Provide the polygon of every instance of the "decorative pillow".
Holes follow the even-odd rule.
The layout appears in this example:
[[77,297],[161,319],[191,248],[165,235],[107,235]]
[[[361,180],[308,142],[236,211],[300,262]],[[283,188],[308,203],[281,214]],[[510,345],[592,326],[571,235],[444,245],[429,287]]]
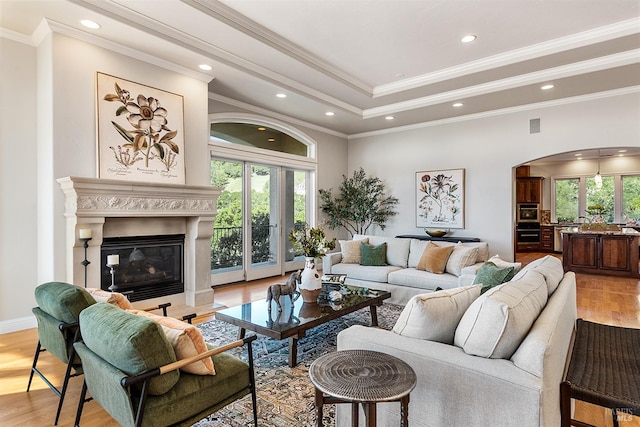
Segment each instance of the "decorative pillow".
[[361,243],[361,260],[360,265],[367,266],[382,266],[386,265],[386,251],[387,247],[386,242],[376,246],[370,245],[366,243]]
[[482,357],[507,359],[511,357],[525,337],[547,302],[547,286],[543,276],[535,271],[529,271],[519,280],[513,280],[491,289],[473,302],[463,316],[455,332],[454,345],[462,348],[465,353]]
[[463,243],[459,242],[454,247],[453,251],[449,257],[446,264],[445,271],[456,276],[460,276],[462,268],[475,264],[479,248],[475,247],[465,246]]
[[419,270],[423,270],[438,274],[442,274],[445,270],[448,259],[455,246],[441,247],[429,241],[419,262],[416,268]]
[[95,299],[87,292],[83,288],[64,282],[47,282],[36,287],[35,292],[35,298],[40,309],[59,320],[68,323],[77,323],[80,312],[89,306],[96,303]]
[[481,284],[482,286],[481,294],[483,294],[490,289],[512,279],[515,273],[513,267],[500,268],[492,262],[488,261],[481,266],[476,275],[473,284]]
[[497,254],[488,259],[488,260],[500,268],[504,268],[513,267],[514,269],[514,274],[519,272],[521,268],[521,263],[519,262],[509,262],[501,259],[499,255]]
[[368,238],[361,240],[339,240],[342,256],[341,262],[344,263],[360,264],[361,260],[361,243],[368,243]]
[[122,309],[132,309],[133,307],[129,300],[122,294],[117,292],[110,292],[95,288],[86,288],[87,292],[92,295],[94,299],[98,302],[106,302],[116,306]]
[[[127,310],[128,312],[145,317],[158,323],[162,328],[167,338],[173,347],[178,360],[194,356],[207,351],[208,349],[201,332],[196,327],[192,325],[174,318],[161,316],[141,310]],[[180,369],[191,374],[204,375],[215,375],[215,370],[211,356],[185,366]]]
[[[97,303],[80,312],[80,326],[82,330],[82,338],[87,347],[107,362],[128,375],[136,375],[175,362],[176,358],[174,350],[168,341],[159,324],[141,316],[137,316],[108,303]],[[160,395],[166,393],[179,381],[180,375],[179,371],[175,370],[151,379],[149,385],[149,393],[153,395]]]
[[449,344],[453,343],[455,331],[462,316],[471,304],[480,294],[480,285],[474,285],[418,295],[411,298],[401,313],[393,329],[395,333],[404,336]]

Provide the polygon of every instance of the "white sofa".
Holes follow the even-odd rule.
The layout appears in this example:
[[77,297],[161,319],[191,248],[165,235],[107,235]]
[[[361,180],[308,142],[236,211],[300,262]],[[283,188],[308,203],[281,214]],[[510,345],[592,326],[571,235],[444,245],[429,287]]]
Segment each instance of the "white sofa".
[[[342,263],[342,252],[329,253],[323,257],[323,274],[347,274],[346,284],[384,290],[391,292],[391,298],[387,302],[404,305],[412,296],[440,288],[449,289],[472,284],[477,270],[489,257],[489,250],[487,242],[480,242],[462,243],[466,247],[478,247],[475,263],[470,266],[465,267],[456,276],[457,269],[448,267],[442,275],[416,269],[421,257],[429,241],[416,239],[361,235],[355,234],[352,241],[367,240],[370,245],[379,245],[386,242],[386,266],[365,266],[354,263]],[[458,243],[437,241],[438,246],[453,246]]]
[[[410,426],[545,426],[554,427],[560,425],[559,388],[576,320],[576,304],[575,275],[571,272],[564,273],[560,261],[551,255],[524,267],[511,281],[492,289],[471,302],[455,329],[455,342],[450,344],[400,335],[397,323],[393,332],[372,327],[352,326],[338,334],[338,350],[367,349],[394,355],[408,363],[417,372],[417,386],[410,394],[409,421]],[[532,285],[541,281],[546,288],[546,295],[537,287],[537,296],[547,297],[537,317],[533,316],[532,325],[520,324],[525,328],[523,338],[516,338],[513,350],[499,358],[494,353],[489,358],[467,353],[482,353],[482,349],[474,349],[466,335],[471,321],[486,333],[502,333],[510,339],[504,331],[510,329],[492,323],[491,317],[478,315],[478,306],[491,311],[488,301],[520,289],[517,306],[507,311],[512,326],[516,322],[518,307],[531,306],[527,299]],[[378,403],[378,425],[399,425],[400,404],[396,403]],[[337,404],[337,427],[350,426],[350,407]],[[476,342],[492,351],[497,348],[486,338]],[[446,293],[451,291],[442,291],[431,295]],[[433,326],[423,325],[427,329]]]

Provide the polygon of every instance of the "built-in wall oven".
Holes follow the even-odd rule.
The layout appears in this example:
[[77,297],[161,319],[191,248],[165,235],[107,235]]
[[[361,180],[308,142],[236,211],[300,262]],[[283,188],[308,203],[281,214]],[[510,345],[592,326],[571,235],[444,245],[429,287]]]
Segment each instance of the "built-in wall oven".
[[517,223],[538,223],[538,227],[539,229],[540,217],[540,208],[539,204],[535,203],[518,203],[517,206]]
[[517,243],[521,244],[534,243],[540,243],[540,222],[519,222],[516,229],[517,237]]

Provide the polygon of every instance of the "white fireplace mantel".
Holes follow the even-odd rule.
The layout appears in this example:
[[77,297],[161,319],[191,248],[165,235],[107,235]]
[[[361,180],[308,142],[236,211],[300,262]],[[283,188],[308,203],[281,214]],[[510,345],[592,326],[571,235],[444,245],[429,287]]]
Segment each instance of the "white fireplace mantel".
[[210,245],[216,213],[216,203],[221,189],[210,187],[134,182],[89,178],[65,177],[57,180],[65,196],[67,280],[78,285],[84,285],[85,272],[82,263],[84,256],[83,244],[79,239],[79,229],[90,229],[92,235],[86,257],[92,263],[87,266],[87,287],[99,287],[100,278],[100,248],[104,237],[167,234],[185,234],[184,268],[185,293],[173,298],[175,302],[193,306],[213,303],[213,292],[211,288]]

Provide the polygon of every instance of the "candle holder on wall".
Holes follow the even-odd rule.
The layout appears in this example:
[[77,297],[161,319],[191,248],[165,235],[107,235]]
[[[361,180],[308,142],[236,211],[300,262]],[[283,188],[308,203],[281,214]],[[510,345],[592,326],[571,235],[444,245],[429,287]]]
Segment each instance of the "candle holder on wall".
[[112,292],[116,292],[118,288],[118,287],[115,283],[115,269],[119,264],[119,257],[116,255],[111,255],[107,257],[107,261],[108,260],[106,265],[110,268],[111,279],[112,283],[108,288],[108,290]]
[[83,242],[84,254],[84,259],[85,260],[81,261],[81,265],[83,265],[84,269],[84,287],[87,288],[87,268],[88,266],[91,262],[88,260],[87,255],[87,250],[89,245],[88,242],[93,239],[91,238],[93,237],[80,237],[79,240]]

